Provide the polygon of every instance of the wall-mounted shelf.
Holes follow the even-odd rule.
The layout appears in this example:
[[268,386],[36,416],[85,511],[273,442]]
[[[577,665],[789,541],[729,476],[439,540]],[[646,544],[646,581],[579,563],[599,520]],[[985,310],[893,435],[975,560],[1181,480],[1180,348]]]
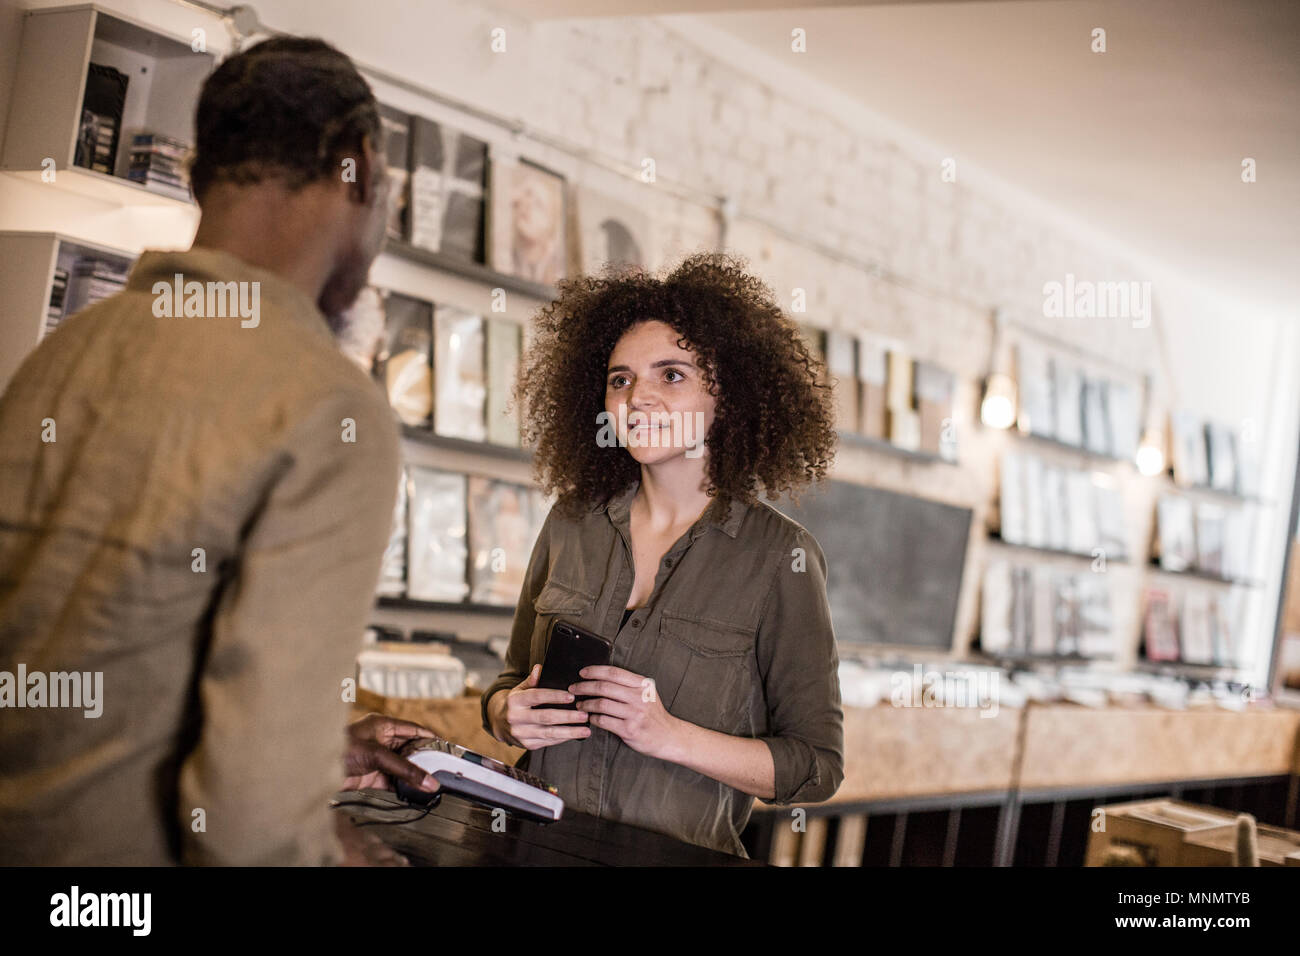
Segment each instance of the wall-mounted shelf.
[[389,239],[383,248],[385,252],[414,263],[457,275],[493,287],[498,287],[525,295],[543,302],[554,300],[558,291],[553,287],[501,273],[483,264],[469,261],[442,253],[426,250],[403,241]]
[[1205,485],[1191,485],[1179,484],[1174,478],[1170,471],[1158,476],[1168,487],[1171,492],[1183,492],[1193,495],[1204,496],[1242,504],[1252,504],[1264,507],[1273,507],[1275,503],[1257,496],[1241,494]]
[[970,662],[980,664],[992,664],[996,666],[1004,666],[1010,669],[1023,669],[1032,665],[1051,664],[1079,664],[1110,663],[1115,660],[1114,655],[1089,656],[1076,653],[1070,654],[1046,654],[991,652],[979,648],[977,635],[976,645],[968,654]]
[[[1095,556],[1088,552],[1083,552],[1011,542],[1004,539],[994,531],[988,535],[989,542],[998,546],[1016,550],[1070,558],[1088,562],[1095,560]],[[1128,564],[1129,560],[1126,554],[1115,557],[1106,554],[1105,559],[1107,564]]]
[[197,223],[198,207],[194,202],[171,197],[152,190],[141,184],[116,176],[75,166],[56,169],[53,183],[45,180],[41,171],[29,170],[6,170],[4,174],[52,189],[62,190],[115,208],[136,207],[157,207],[191,212]]
[[532,452],[526,448],[493,444],[440,435],[419,426],[402,425],[403,437],[421,444],[448,451],[485,455],[508,461],[523,462],[530,462],[534,459]]
[[1226,586],[1235,586],[1251,588],[1259,588],[1263,586],[1261,582],[1247,579],[1237,579],[1225,577],[1214,573],[1192,568],[1181,571],[1176,571],[1161,567],[1157,560],[1153,559],[1148,566],[1153,572],[1176,578],[1182,578],[1207,581]]
[[1216,675],[1223,674],[1246,675],[1250,673],[1248,669],[1231,664],[1199,663],[1176,661],[1154,661],[1141,657],[1135,664],[1136,669],[1147,672],[1181,677],[1203,675]]
[[376,605],[381,608],[442,613],[469,613],[502,617],[513,617],[515,607],[468,603],[427,601],[400,597],[379,596]]
[[1099,463],[1113,465],[1117,464],[1134,465],[1129,459],[1117,457],[1108,453],[1098,452],[1086,447],[1063,442],[1055,438],[1030,432],[1024,432],[1015,426],[1006,431],[1024,441],[1047,448],[1081,457]]
[[886,440],[867,436],[852,432],[840,430],[837,433],[842,443],[846,445],[885,453],[910,460],[930,464],[938,463],[956,467],[961,463],[931,452],[917,451],[903,448]]

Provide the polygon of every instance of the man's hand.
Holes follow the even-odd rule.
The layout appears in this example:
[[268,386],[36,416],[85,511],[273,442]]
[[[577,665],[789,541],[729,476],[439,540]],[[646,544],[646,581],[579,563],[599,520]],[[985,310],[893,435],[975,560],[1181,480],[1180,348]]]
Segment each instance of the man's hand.
[[578,702],[578,709],[589,714],[590,725],[614,733],[636,752],[662,759],[672,759],[678,751],[678,744],[684,722],[672,716],[663,706],[658,697],[653,679],[611,665],[591,665],[578,672],[585,679],[569,686],[569,690],[576,696],[592,695],[593,699]]
[[346,776],[341,789],[393,789],[392,779],[399,779],[416,788],[435,793],[439,788],[437,781],[418,767],[393,752],[412,739],[434,737],[435,733],[418,724],[372,713],[349,725],[346,734],[347,742],[343,760]]

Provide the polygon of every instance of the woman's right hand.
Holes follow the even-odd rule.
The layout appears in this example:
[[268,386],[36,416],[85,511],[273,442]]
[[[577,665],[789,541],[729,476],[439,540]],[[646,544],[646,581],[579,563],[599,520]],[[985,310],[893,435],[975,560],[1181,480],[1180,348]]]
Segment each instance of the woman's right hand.
[[567,691],[537,688],[541,666],[536,664],[525,680],[503,694],[498,692],[490,702],[494,728],[504,742],[532,751],[572,739],[584,739],[591,734],[587,712],[550,708],[536,709],[538,704],[560,704],[572,702],[575,697]]

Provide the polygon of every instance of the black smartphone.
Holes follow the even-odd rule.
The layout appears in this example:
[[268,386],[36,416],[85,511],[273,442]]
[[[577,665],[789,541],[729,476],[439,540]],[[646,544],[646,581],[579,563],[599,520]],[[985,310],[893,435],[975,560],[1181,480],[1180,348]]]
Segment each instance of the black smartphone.
[[[584,667],[610,664],[611,644],[606,638],[561,619],[555,619],[551,625],[549,642],[539,678],[539,688],[568,690],[569,686],[582,680],[580,672]],[[543,708],[576,710],[576,702],[591,699],[591,695],[579,695],[573,702],[566,704],[541,704],[536,706]]]

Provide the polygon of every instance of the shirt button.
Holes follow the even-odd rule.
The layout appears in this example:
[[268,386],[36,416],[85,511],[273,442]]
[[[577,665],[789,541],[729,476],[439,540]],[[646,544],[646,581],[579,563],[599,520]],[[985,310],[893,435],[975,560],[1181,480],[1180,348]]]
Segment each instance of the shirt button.
[[663,562],[665,567],[671,568],[673,564],[673,558],[665,558]]
[[640,619],[634,618],[631,621],[631,626],[635,629],[640,627],[641,623]]

